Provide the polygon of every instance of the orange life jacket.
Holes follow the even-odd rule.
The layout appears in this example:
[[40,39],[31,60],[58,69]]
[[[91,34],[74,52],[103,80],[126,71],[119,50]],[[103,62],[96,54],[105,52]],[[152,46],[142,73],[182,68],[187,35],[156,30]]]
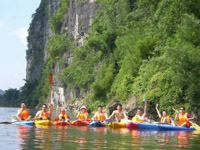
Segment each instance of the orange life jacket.
[[90,121],[90,120],[89,116],[87,112],[85,113],[80,112],[78,116],[78,119],[81,120],[85,120]]
[[65,114],[60,113],[58,117],[60,121],[61,120],[63,119],[66,120],[68,119],[68,116],[65,112]]
[[[170,116],[168,116],[166,117],[167,123],[168,124],[170,124],[171,123]],[[161,121],[159,122],[164,123],[163,120],[164,122],[164,117],[161,117]]]
[[185,123],[187,123],[188,127],[192,126],[191,125],[189,122],[188,120],[187,122],[188,114],[189,113],[186,113],[183,115],[180,113],[178,117],[179,125],[180,126],[184,124]]
[[98,121],[105,121],[106,119],[105,113],[104,112],[100,113],[98,111],[95,119]]
[[132,121],[135,122],[143,122],[144,120],[138,115],[134,115],[136,116],[132,118]]
[[29,111],[25,109],[26,110],[22,110],[20,107],[19,111],[22,112],[17,116],[22,120],[27,120],[27,119],[29,116]]
[[44,112],[41,110],[39,114],[39,118],[42,118],[42,120],[47,120],[49,116],[49,114],[46,110],[46,112]]

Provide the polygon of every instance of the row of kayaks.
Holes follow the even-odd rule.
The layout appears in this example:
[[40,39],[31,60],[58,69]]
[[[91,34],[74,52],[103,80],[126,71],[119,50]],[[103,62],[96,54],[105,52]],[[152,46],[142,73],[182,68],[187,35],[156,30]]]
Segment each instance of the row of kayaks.
[[102,122],[96,121],[89,122],[85,121],[77,120],[71,122],[61,121],[54,121],[54,122],[47,120],[38,120],[36,121],[22,121],[14,122],[11,124],[22,125],[34,125],[32,124],[46,126],[57,125],[64,126],[68,125],[79,126],[89,126],[98,127],[102,127],[106,126],[112,128],[121,128],[136,129],[140,129],[157,130],[166,130],[179,131],[183,130],[184,131],[191,131],[196,129],[193,127],[188,128],[184,127],[168,125],[168,124],[150,123],[137,123],[129,122],[125,123],[115,122],[109,123],[107,124]]

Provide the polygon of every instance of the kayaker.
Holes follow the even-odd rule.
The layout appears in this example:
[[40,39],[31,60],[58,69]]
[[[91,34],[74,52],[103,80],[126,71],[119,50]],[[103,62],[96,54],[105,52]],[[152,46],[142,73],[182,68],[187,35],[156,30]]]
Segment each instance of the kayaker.
[[90,121],[89,114],[88,114],[86,106],[82,106],[80,109],[80,111],[77,116],[78,120],[85,121]]
[[167,111],[165,110],[164,109],[161,116],[160,112],[158,108],[158,103],[156,106],[156,110],[158,115],[161,120],[160,121],[161,123],[170,124],[174,126],[175,126],[173,119],[168,115],[167,116]]
[[117,106],[117,110],[113,111],[113,113],[109,116],[108,120],[109,120],[114,117],[115,119],[115,121],[119,122],[124,119],[127,120],[128,118],[125,112],[123,111],[122,106],[123,105],[119,104]]
[[185,107],[181,107],[180,110],[179,114],[177,110],[176,113],[176,115],[175,120],[178,121],[179,121],[179,126],[186,127],[190,127],[191,125],[192,124],[188,121],[190,121],[194,119],[192,117],[189,113],[185,112]]
[[51,118],[53,111],[53,104],[49,104],[49,111],[47,110],[48,108],[47,109],[47,104],[43,104],[42,106],[42,110],[38,111],[36,114],[35,118],[33,119],[38,120],[52,120],[52,116]]
[[98,112],[96,112],[94,116],[93,115],[92,120],[99,121],[103,122],[108,119],[108,117],[106,113],[104,112],[103,111],[103,107],[102,106],[98,106]]
[[146,121],[150,122],[150,120],[146,117],[147,115],[147,100],[145,100],[145,103],[144,112],[143,114],[143,109],[142,108],[138,108],[137,111],[136,115],[132,118],[132,121],[135,122],[142,122]]
[[31,116],[29,114],[29,109],[26,108],[26,103],[24,102],[21,103],[21,107],[22,108],[18,109],[17,116],[17,120],[20,121],[25,121],[30,120]]
[[68,115],[65,110],[64,108],[61,108],[55,120],[56,121],[69,121],[69,119]]

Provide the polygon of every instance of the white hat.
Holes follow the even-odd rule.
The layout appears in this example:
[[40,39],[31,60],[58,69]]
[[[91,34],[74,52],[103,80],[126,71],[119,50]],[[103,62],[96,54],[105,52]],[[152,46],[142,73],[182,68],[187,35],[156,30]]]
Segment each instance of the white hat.
[[86,106],[83,106],[79,109],[81,110],[82,109],[86,109],[87,110]]

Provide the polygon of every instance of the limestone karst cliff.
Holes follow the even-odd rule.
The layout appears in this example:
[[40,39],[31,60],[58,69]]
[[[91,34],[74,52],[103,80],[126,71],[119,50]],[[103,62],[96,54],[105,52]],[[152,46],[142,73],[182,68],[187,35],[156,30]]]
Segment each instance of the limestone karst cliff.
[[[98,7],[95,0],[83,0],[85,1],[77,0],[42,0],[40,5],[35,14],[33,14],[33,19],[30,25],[29,29],[28,44],[28,48],[26,58],[27,58],[26,81],[40,80],[42,72],[48,60],[48,52],[47,48],[48,44],[48,39],[52,36],[54,36],[54,33],[52,33],[50,25],[50,18],[54,16],[59,7],[59,3],[67,3],[66,11],[64,13],[64,18],[62,19],[60,31],[63,34],[67,35],[68,38],[72,38],[75,43],[80,47],[83,43],[83,38],[87,35],[93,18]],[[59,103],[61,105],[67,100],[78,97],[82,96],[80,91],[68,89],[63,87],[61,81],[57,77],[59,73],[63,68],[58,64],[58,61],[55,61],[53,65],[52,70],[54,78],[53,83],[53,99],[55,103]],[[63,55],[63,59],[68,63],[66,64],[71,64],[73,59],[73,54],[67,50]]]

